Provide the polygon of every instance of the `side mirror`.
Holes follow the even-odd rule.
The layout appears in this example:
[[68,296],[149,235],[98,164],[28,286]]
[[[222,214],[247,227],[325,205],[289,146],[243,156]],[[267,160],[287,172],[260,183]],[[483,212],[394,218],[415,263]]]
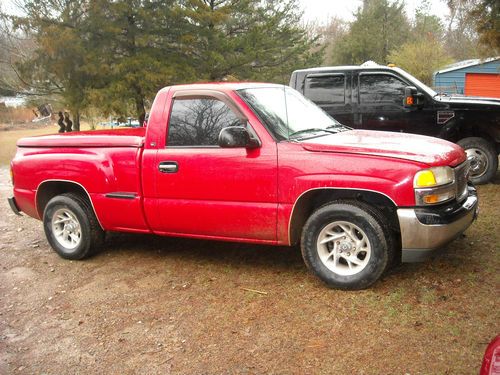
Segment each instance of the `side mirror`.
[[425,95],[422,93],[418,92],[414,97],[415,98],[417,107],[420,108],[424,106],[425,100]]
[[405,108],[421,108],[423,105],[425,101],[425,97],[423,93],[418,92],[416,87],[412,86],[409,86],[404,89],[404,99],[403,104]]
[[251,135],[245,126],[231,126],[221,129],[219,134],[218,141],[219,146],[223,148],[255,148],[260,147],[260,142],[256,138]]

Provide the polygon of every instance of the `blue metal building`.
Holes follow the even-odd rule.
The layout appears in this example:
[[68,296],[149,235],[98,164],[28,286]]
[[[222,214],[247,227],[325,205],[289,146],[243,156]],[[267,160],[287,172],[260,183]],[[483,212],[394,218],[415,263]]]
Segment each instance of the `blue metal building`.
[[482,60],[477,59],[462,61],[447,67],[434,73],[433,81],[433,85],[436,91],[449,94],[457,94],[471,96],[500,97],[500,57],[496,57]]

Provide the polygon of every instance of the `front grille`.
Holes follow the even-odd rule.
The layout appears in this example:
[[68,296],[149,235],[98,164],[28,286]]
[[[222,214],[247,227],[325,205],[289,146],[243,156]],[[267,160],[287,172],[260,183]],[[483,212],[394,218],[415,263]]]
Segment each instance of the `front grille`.
[[457,192],[457,201],[461,202],[462,200],[466,198],[468,190],[467,185],[469,176],[470,166],[470,162],[467,160],[461,164],[454,169]]

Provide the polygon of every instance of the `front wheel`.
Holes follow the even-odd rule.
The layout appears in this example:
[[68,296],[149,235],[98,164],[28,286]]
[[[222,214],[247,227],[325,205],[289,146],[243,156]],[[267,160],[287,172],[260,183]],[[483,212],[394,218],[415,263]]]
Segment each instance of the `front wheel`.
[[77,194],[67,193],[55,197],[50,200],[45,208],[43,217],[44,229],[47,239],[52,248],[62,257],[68,259],[77,260],[86,258],[92,255],[102,244],[104,240],[104,233],[100,226],[89,202]]
[[384,229],[384,223],[380,221],[382,216],[374,214],[374,209],[365,204],[357,202],[334,202],[321,207],[310,216],[303,229],[301,243],[301,248],[304,261],[310,270],[328,285],[335,288],[347,290],[355,290],[367,288],[379,279],[386,268],[391,254]]
[[495,175],[498,167],[498,156],[493,145],[484,139],[479,137],[468,137],[457,142],[464,149],[471,164],[471,171],[470,180],[476,184],[484,184],[489,182]]

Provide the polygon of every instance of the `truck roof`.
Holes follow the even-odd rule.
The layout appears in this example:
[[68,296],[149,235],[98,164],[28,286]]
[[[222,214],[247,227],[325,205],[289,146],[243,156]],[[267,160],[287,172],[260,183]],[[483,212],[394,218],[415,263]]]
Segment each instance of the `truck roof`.
[[167,91],[171,89],[178,90],[199,90],[203,89],[208,90],[226,90],[233,91],[243,89],[255,88],[272,87],[278,87],[282,88],[285,85],[278,84],[258,82],[202,82],[198,83],[168,86],[159,91]]
[[294,73],[303,72],[327,72],[334,71],[355,70],[368,70],[372,69],[381,70],[395,70],[395,68],[386,66],[378,65],[362,66],[364,65],[350,65],[348,66],[333,66],[319,67],[303,69],[295,70]]

